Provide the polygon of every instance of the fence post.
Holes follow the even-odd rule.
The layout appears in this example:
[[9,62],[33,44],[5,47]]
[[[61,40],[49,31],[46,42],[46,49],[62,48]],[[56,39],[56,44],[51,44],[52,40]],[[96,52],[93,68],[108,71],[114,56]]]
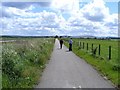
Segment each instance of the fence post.
[[100,51],[101,47],[99,43],[98,55],[100,55]]
[[81,47],[81,41],[80,43],[80,49]]
[[109,61],[111,58],[111,46],[109,46]]
[[88,49],[88,42],[87,44],[87,51]]
[[92,44],[92,51],[93,49],[93,42]]
[[84,48],[84,41],[83,43],[83,50]]

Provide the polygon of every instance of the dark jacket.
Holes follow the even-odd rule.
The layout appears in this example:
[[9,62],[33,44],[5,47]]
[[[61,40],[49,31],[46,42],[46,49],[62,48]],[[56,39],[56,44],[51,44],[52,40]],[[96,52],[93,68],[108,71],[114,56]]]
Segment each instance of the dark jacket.
[[60,43],[61,44],[63,44],[63,40],[61,38]]

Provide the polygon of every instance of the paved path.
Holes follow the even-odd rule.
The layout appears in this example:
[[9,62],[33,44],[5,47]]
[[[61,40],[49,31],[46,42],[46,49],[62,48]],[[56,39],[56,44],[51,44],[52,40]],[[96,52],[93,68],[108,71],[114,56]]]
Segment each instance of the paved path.
[[68,48],[67,48],[64,46],[63,45],[63,49],[59,49],[59,42],[56,38],[56,40],[53,52],[51,58],[51,59],[44,72],[39,84],[38,84],[36,88],[114,88],[111,84],[111,83],[102,78],[95,69],[93,69],[91,65],[88,64],[83,60],[78,57],[72,52],[68,52]]

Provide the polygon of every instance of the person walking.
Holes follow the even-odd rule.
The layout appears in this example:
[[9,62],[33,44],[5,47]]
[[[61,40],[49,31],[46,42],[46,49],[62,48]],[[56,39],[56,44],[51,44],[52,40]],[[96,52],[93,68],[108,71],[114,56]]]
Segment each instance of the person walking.
[[69,51],[72,51],[72,42],[73,44],[72,38],[70,38],[69,43]]
[[62,49],[63,43],[63,41],[61,37],[60,38],[60,49]]

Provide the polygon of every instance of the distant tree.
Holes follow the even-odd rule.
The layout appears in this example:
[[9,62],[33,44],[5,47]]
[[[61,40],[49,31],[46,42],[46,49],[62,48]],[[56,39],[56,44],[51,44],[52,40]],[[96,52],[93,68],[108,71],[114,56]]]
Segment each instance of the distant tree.
[[97,39],[97,37],[93,38],[96,39]]
[[59,37],[62,38],[62,36]]
[[58,38],[57,34],[55,37],[56,38]]

